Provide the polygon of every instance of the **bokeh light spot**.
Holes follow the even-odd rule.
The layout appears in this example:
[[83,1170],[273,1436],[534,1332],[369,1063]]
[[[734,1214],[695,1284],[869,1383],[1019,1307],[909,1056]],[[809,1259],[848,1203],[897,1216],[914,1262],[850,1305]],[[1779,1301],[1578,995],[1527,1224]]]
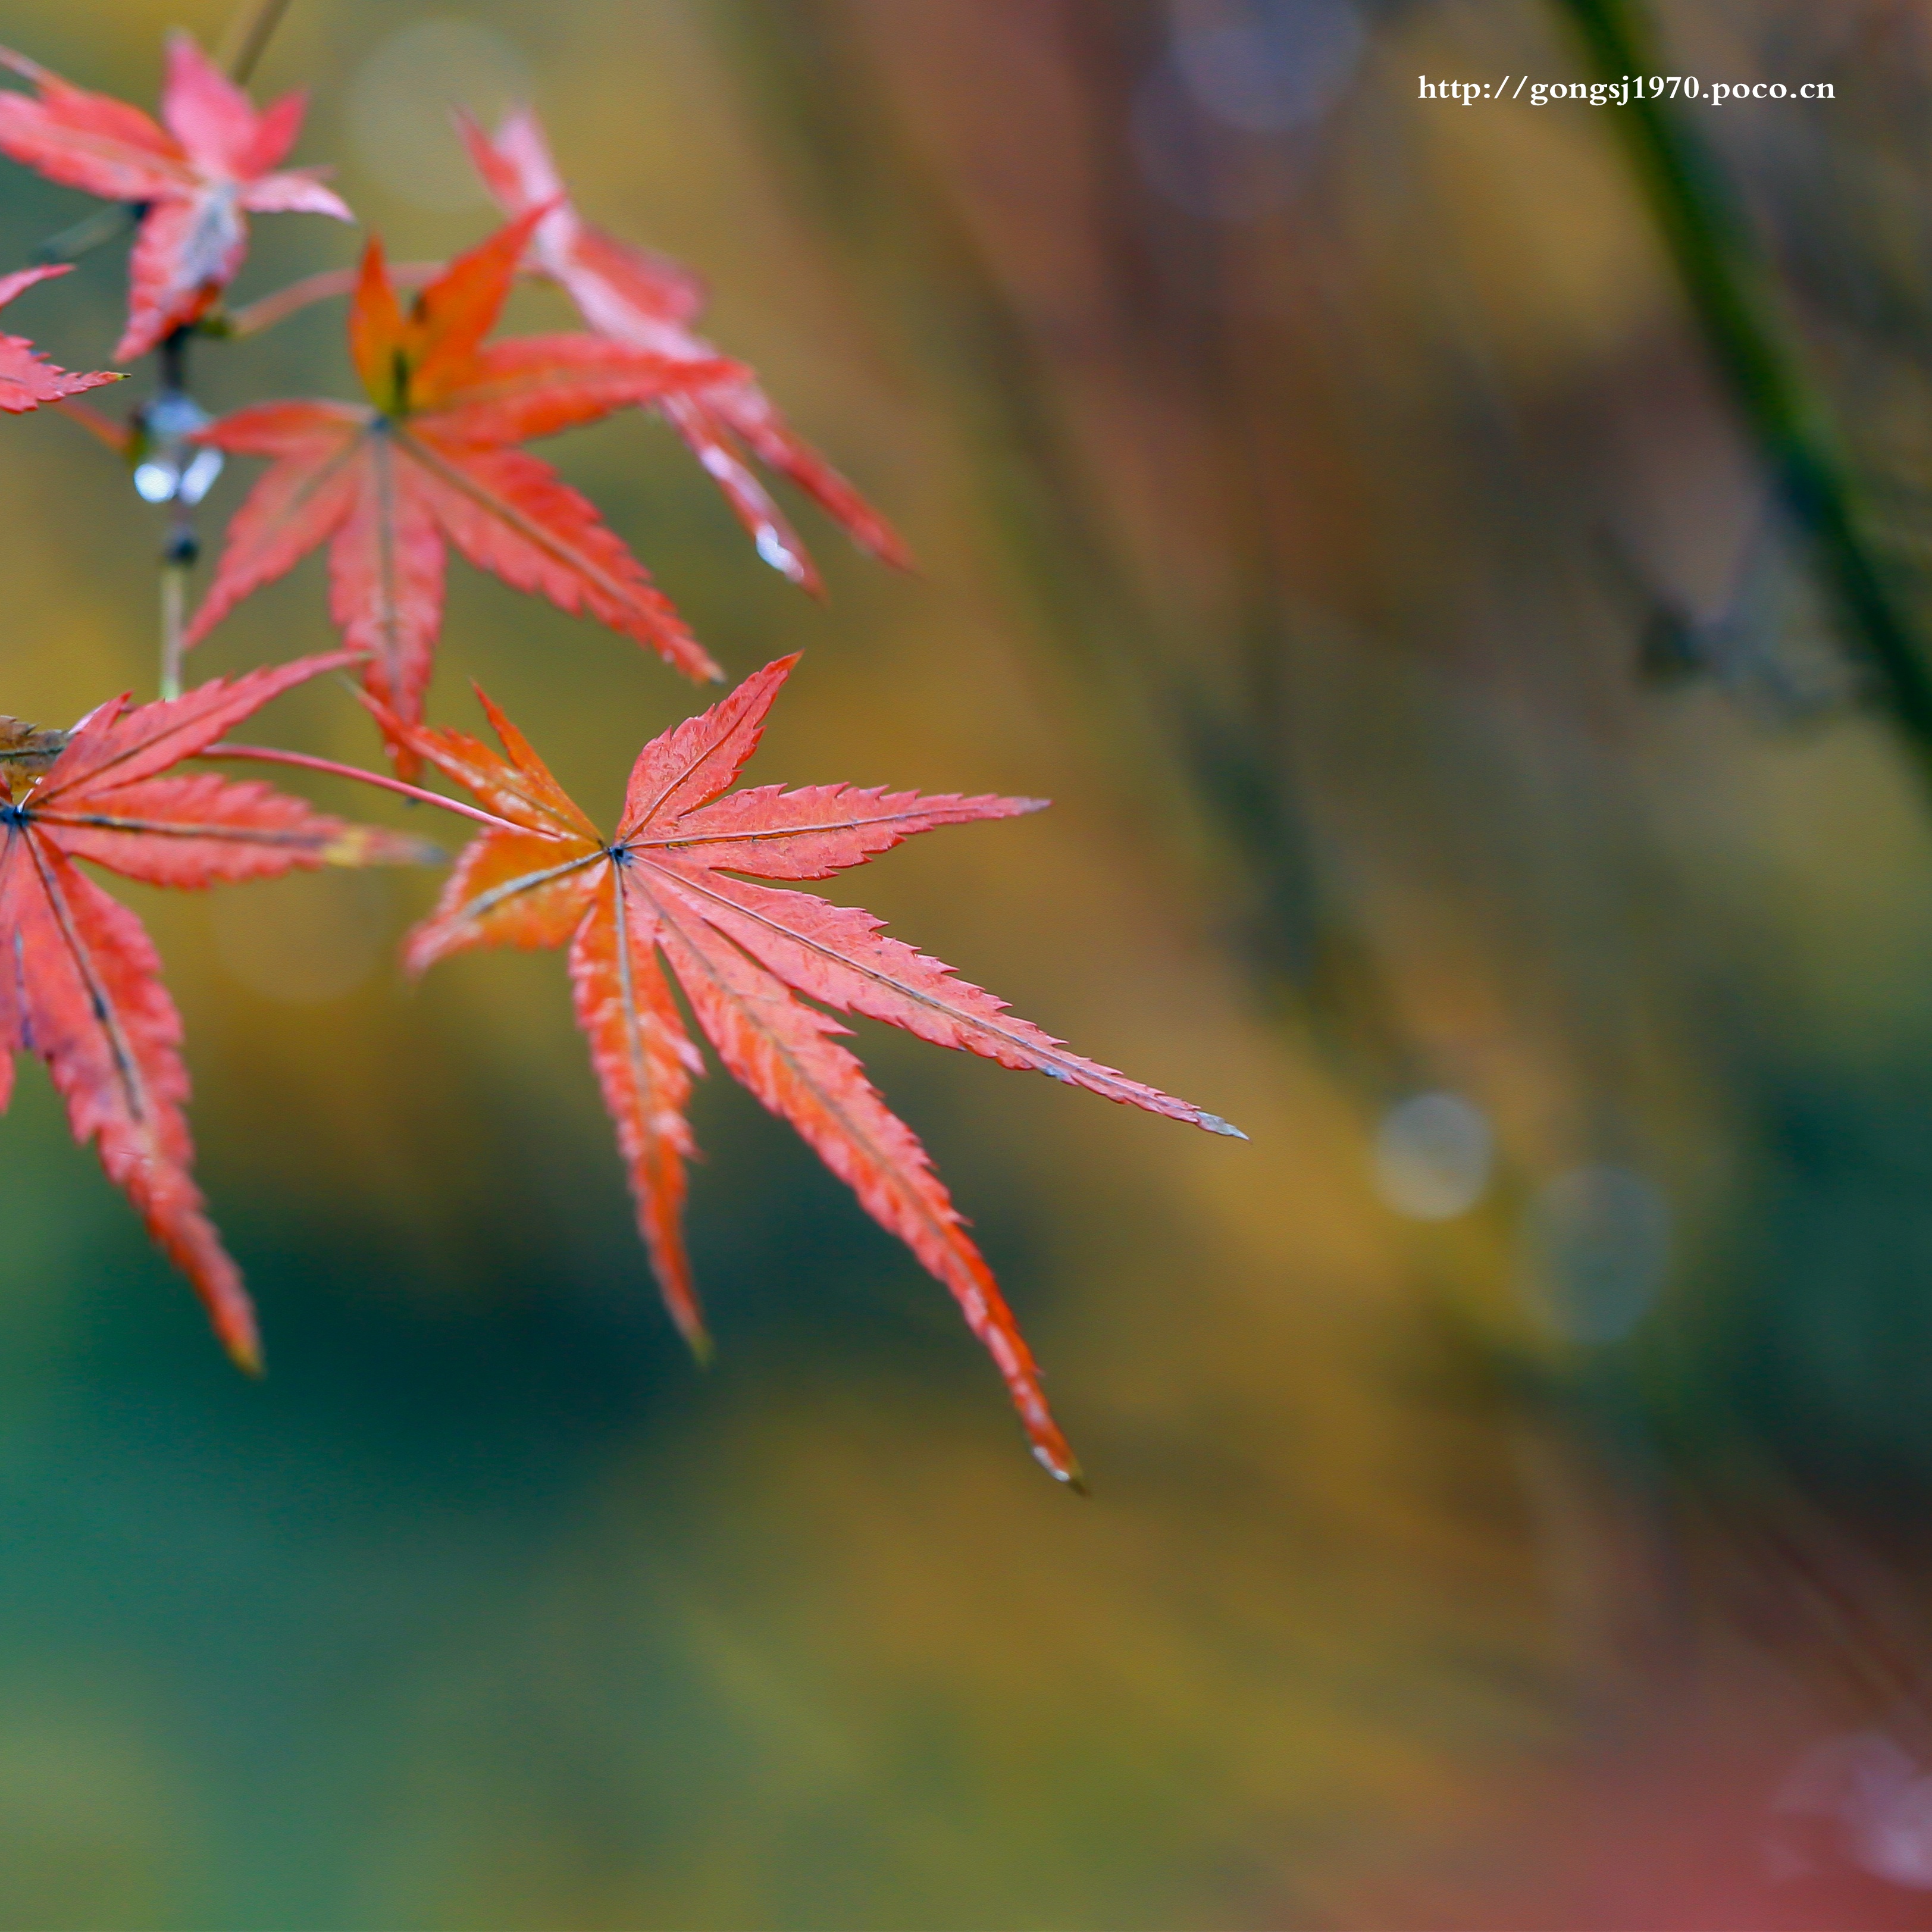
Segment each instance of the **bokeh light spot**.
[[1130,127],[1135,155],[1144,177],[1160,194],[1185,212],[1204,220],[1234,226],[1256,220],[1289,201],[1297,184],[1291,155],[1280,135],[1264,136],[1222,125],[1202,112],[1170,54],[1157,61],[1147,74],[1133,100]]
[[1520,1292],[1530,1309],[1568,1339],[1592,1344],[1620,1340],[1633,1331],[1656,1300],[1669,1266],[1671,1216],[1668,1202],[1656,1184],[1639,1173],[1611,1166],[1589,1166],[1571,1170],[1550,1181],[1535,1195],[1526,1216]]
[[1249,134],[1277,133],[1318,120],[1351,77],[1360,58],[1366,36],[1361,20],[1351,0],[1178,0],[1174,9],[1173,50],[1177,68],[1195,103],[1214,119]]
[[1774,1874],[1786,1878],[1828,1868],[1843,1861],[1908,1890],[1932,1890],[1932,1778],[1893,1739],[1877,1731],[1861,1731],[1829,1737],[1808,1750],[1793,1768],[1772,1802],[1773,1826],[1766,1846],[1767,1861]]
[[1381,1124],[1375,1145],[1377,1186],[1384,1202],[1398,1213],[1419,1220],[1451,1219],[1470,1210],[1486,1191],[1493,1166],[1493,1137],[1486,1117],[1478,1107],[1457,1094],[1438,1091],[1416,1095],[1390,1108]]

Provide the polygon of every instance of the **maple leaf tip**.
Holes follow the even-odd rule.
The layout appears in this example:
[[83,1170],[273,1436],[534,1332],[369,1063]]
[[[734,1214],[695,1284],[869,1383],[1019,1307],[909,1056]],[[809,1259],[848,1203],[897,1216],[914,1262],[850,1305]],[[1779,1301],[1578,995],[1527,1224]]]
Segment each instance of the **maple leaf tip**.
[[1208,1112],[1197,1109],[1193,1117],[1195,1124],[1213,1134],[1246,1142],[1250,1138],[1244,1132],[1226,1119]]
[[1066,1451],[1054,1453],[1037,1444],[1033,1446],[1033,1455],[1054,1478],[1072,1493],[1088,1498],[1092,1493],[1081,1466]]

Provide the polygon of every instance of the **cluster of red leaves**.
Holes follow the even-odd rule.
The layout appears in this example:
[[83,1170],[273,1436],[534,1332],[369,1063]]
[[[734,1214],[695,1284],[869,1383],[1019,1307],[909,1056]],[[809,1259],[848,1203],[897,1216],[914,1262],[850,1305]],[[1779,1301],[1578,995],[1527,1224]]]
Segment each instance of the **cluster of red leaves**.
[[[340,651],[132,710],[110,704],[64,734],[0,720],[0,1109],[10,1096],[15,1051],[45,1060],[72,1122],[200,1294],[237,1360],[260,1361],[253,1312],[191,1178],[179,1021],[140,924],[75,866],[80,859],[146,883],[193,888],[315,866],[421,860],[416,842],[344,823],[265,785],[174,772],[194,756],[256,756],[334,770],[444,806],[484,824],[404,952],[412,972],[469,946],[568,947],[577,1012],[627,1168],[641,1233],[668,1308],[695,1348],[708,1347],[682,1236],[690,1084],[703,1066],[672,986],[730,1072],[802,1136],[953,1296],[1000,1369],[1040,1460],[1069,1483],[1078,1470],[989,1269],[917,1138],[872,1089],[833,1014],[854,1013],[1220,1134],[1237,1132],[1217,1118],[1080,1057],[938,962],[886,935],[871,914],[763,883],[828,878],[934,826],[1030,812],[1041,801],[824,786],[731,790],[794,658],[772,664],[639,754],[616,835],[606,839],[577,808],[510,722],[482,700],[505,753],[424,722],[451,545],[478,568],[632,637],[695,680],[723,675],[596,509],[520,445],[633,406],[657,410],[699,458],[769,562],[815,592],[820,580],[796,533],[748,466],[753,457],[800,486],[874,555],[909,561],[892,528],[785,422],[750,374],[690,332],[703,295],[682,269],[592,227],[569,202],[535,117],[519,113],[490,137],[465,118],[460,130],[508,225],[419,284],[406,308],[373,238],[351,287],[348,340],[366,402],[288,401],[247,406],[198,433],[202,442],[271,463],[230,523],[213,584],[186,638],[196,642],[247,596],[326,542]],[[248,212],[299,210],[352,218],[313,170],[280,172],[302,120],[299,94],[261,112],[183,35],[171,37],[160,122],[0,50],[36,94],[0,93],[0,150],[71,186],[140,208],[122,360],[207,320],[243,260]],[[278,692],[333,667],[357,668],[398,778],[217,742]],[[0,336],[0,409],[30,410],[116,379],[59,371],[16,338]],[[488,340],[520,272],[559,284],[591,331]],[[426,764],[470,791],[464,807],[407,783]],[[0,279],[0,304],[50,273]]]
[[[903,567],[910,558],[892,527],[786,423],[753,377],[689,332],[703,290],[682,268],[590,226],[570,205],[537,121],[526,112],[508,118],[493,141],[465,118],[460,127],[486,184],[513,218],[509,226],[430,281],[405,314],[372,240],[355,288],[349,338],[368,406],[314,402],[250,406],[212,427],[206,440],[274,464],[232,525],[216,580],[187,641],[200,639],[248,593],[332,538],[332,611],[349,647],[368,655],[370,690],[404,717],[420,718],[441,616],[446,544],[505,580],[634,637],[692,676],[716,677],[717,668],[634,559],[586,501],[515,446],[637,404],[657,408],[694,452],[772,565],[814,592],[823,586],[801,540],[746,463],[746,450],[800,485],[871,553]],[[300,130],[305,102],[292,94],[260,112],[184,34],[170,36],[160,122],[130,104],[76,87],[22,56],[0,48],[0,63],[34,83],[36,95],[0,92],[0,150],[55,180],[144,210],[131,261],[129,320],[115,359],[129,360],[207,314],[242,266],[248,212],[300,211],[353,218],[314,170],[280,170]],[[562,286],[593,332],[484,345],[517,272],[526,268]]]

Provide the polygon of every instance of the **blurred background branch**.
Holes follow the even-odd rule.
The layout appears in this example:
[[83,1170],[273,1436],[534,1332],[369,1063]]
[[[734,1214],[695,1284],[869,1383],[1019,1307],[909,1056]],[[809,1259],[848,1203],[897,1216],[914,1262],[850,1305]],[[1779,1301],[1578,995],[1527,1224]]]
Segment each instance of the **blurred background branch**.
[[289,9],[291,0],[241,0],[216,49],[216,59],[238,86],[248,86],[272,38]]
[[[1696,110],[1646,91],[1616,116],[1714,358],[1722,369],[1788,514],[1805,537],[1839,606],[1846,634],[1873,666],[1877,695],[1895,724],[1922,781],[1932,788],[1932,674],[1922,635],[1865,536],[1852,484],[1826,411],[1787,340],[1778,297],[1722,165],[1694,124]],[[1600,78],[1613,85],[1669,72],[1673,63],[1658,47],[1638,0],[1559,0]]]

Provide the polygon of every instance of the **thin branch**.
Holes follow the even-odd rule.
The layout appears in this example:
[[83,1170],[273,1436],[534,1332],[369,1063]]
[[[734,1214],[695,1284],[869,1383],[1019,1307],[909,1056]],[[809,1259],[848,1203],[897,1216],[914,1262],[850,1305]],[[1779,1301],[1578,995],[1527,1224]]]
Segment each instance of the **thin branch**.
[[[1736,404],[1790,518],[1808,541],[1818,574],[1836,601],[1843,622],[1876,673],[1877,692],[1922,779],[1932,789],[1932,672],[1916,626],[1886,580],[1861,526],[1852,484],[1824,410],[1788,341],[1778,302],[1734,187],[1701,133],[1663,100],[1641,94],[1614,116],[1628,137],[1640,177],[1712,355],[1727,379]],[[1575,28],[1600,76],[1608,80],[1663,71],[1638,0],[1554,0]]]
[[[188,578],[200,553],[192,506],[181,494],[178,476],[172,496],[169,532],[160,557],[161,616],[160,694],[164,700],[181,695]],[[161,399],[186,395],[190,329],[182,326],[172,330],[158,345]]]
[[218,62],[238,86],[246,86],[289,4],[289,0],[255,0],[232,18],[218,53]]
[[516,832],[528,830],[490,813],[384,775],[315,756],[274,748],[237,745],[224,742],[206,748],[194,756],[210,759],[232,759],[280,764],[352,779],[422,802],[430,804],[492,827]]
[[192,560],[176,554],[172,544],[162,556],[160,568],[160,697],[165,700],[177,698],[182,694],[182,670],[185,624],[188,580]]

